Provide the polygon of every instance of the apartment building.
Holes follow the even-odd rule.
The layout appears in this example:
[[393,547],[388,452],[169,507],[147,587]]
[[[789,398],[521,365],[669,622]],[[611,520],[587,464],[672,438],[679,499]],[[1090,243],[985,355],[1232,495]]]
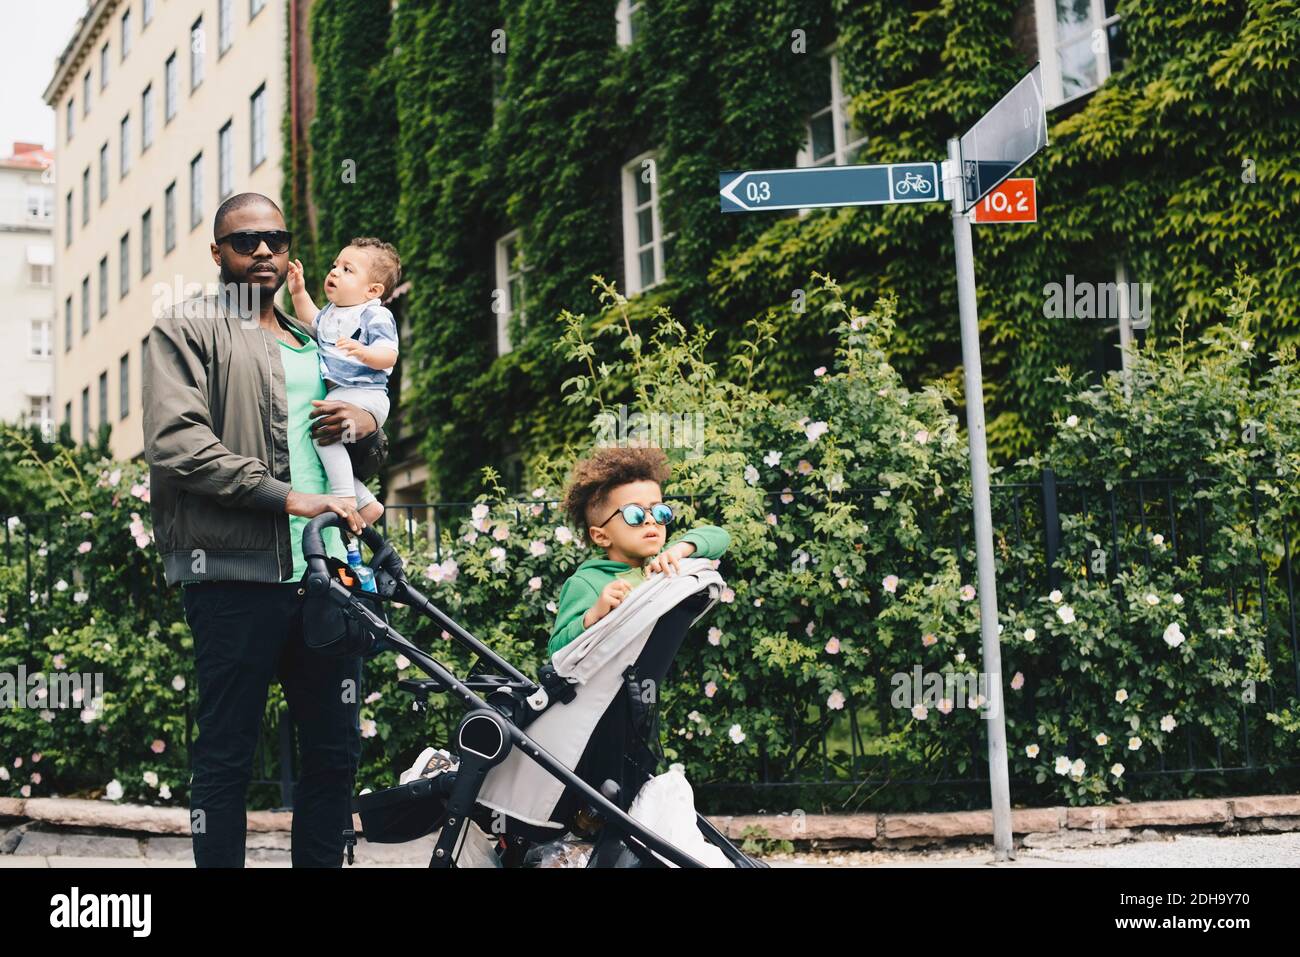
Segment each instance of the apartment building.
[[52,237],[54,218],[54,156],[38,144],[14,143],[11,155],[0,159],[0,299],[5,303],[4,332],[9,348],[0,351],[0,420],[8,423],[40,426],[47,439],[54,436],[53,398],[54,252]]
[[53,411],[59,422],[69,422],[76,441],[88,441],[100,427],[111,427],[111,452],[122,459],[137,456],[143,451],[140,386],[143,345],[158,310],[218,279],[209,251],[212,217],[223,198],[248,189],[281,199],[281,120],[285,102],[286,0],[91,0],[56,66],[43,98],[57,114],[58,183],[55,204]]

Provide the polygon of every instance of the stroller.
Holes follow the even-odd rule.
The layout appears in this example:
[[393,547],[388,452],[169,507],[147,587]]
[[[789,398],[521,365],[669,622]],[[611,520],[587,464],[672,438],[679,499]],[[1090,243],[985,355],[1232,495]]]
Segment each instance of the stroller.
[[[353,803],[368,843],[401,843],[439,832],[429,867],[455,867],[472,829],[490,837],[499,866],[519,866],[570,832],[595,834],[587,866],[694,867],[708,866],[632,818],[628,811],[639,790],[658,771],[658,734],[633,707],[609,706],[596,730],[583,726],[583,732],[607,742],[625,740],[637,758],[624,763],[625,774],[606,777],[589,738],[581,759],[571,767],[527,733],[529,726],[556,708],[580,714],[588,685],[574,685],[547,663],[534,682],[440,610],[407,581],[398,552],[370,525],[359,534],[370,550],[375,592],[362,591],[348,566],[325,552],[321,531],[334,525],[349,534],[340,517],[331,511],[313,518],[303,530],[303,554],[306,561],[303,635],[308,646],[321,654],[374,656],[385,650],[398,651],[430,677],[401,679],[398,686],[415,696],[415,710],[424,710],[431,694],[450,694],[465,708],[453,741],[458,763],[443,762],[438,772],[386,789],[357,796]],[[386,620],[384,602],[407,606],[434,620],[450,637],[478,657],[464,680],[401,635]],[[481,801],[486,781],[491,792],[509,767],[518,772],[523,764],[535,783],[540,771],[548,788],[528,787],[526,805],[539,790],[560,795],[543,803],[544,811]],[[650,639],[680,642],[687,628],[713,605],[708,593],[692,595],[658,620]],[[701,814],[695,820],[703,839],[736,867],[768,867],[743,853]],[[356,837],[350,828],[344,834],[349,863]],[[566,714],[552,714],[542,725],[563,725]],[[634,674],[626,674],[629,692],[636,683]],[[510,781],[495,792],[511,795]],[[586,768],[590,781],[575,771]]]

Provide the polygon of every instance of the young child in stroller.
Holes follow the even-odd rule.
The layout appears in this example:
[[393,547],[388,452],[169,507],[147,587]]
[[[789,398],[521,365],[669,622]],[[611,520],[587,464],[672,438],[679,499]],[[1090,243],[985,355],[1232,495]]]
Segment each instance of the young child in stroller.
[[[666,454],[656,447],[600,447],[576,465],[562,503],[570,524],[605,555],[583,562],[561,588],[555,621],[548,647],[552,656],[614,610],[650,574],[676,575],[680,561],[689,557],[721,559],[731,539],[724,527],[700,524],[666,547],[667,529],[674,517],[671,507],[662,502],[662,486],[671,476]],[[618,804],[626,810],[643,780],[658,770],[660,748],[657,712],[660,691],[686,631],[678,630],[675,640],[649,641],[626,678],[643,694],[617,696],[604,715],[574,772],[597,787],[611,779],[619,788]],[[631,714],[636,702],[649,697],[647,713]]]

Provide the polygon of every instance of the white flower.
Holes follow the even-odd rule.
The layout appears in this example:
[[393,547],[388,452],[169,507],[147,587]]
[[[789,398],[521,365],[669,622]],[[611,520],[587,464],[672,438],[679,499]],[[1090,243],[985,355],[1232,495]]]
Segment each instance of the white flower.
[[1036,630],[1032,628],[1026,628],[1023,634],[1024,641],[1033,642],[1036,638]]
[[529,547],[530,553],[534,556],[539,557],[546,554],[548,547],[542,540],[535,540],[530,543]]
[[1071,762],[1069,758],[1064,756],[1059,756],[1056,760],[1054,768],[1055,772],[1060,775],[1065,775],[1069,773],[1071,769]]
[[105,798],[111,801],[116,801],[122,798],[124,791],[123,786],[116,778],[110,781],[106,787]]
[[1028,745],[1025,749],[1026,756],[1030,758],[1034,758],[1039,754],[1040,750],[1039,746],[1036,743]]
[[65,591],[69,586],[67,582],[62,579],[60,579],[55,583],[54,588],[58,591]]
[[1057,614],[1063,623],[1068,624],[1074,623],[1075,619],[1075,613],[1071,606],[1067,605],[1063,605],[1057,609]]
[[1148,593],[1145,597],[1145,601],[1150,607],[1159,604],[1159,597],[1153,593]]
[[396,667],[399,671],[404,670],[410,666],[410,660],[401,654],[396,655],[395,663]]
[[542,498],[546,493],[546,489],[539,487],[533,490],[532,494],[534,498]]
[[707,640],[710,645],[717,646],[720,644],[721,632],[718,627],[715,626],[710,628],[707,634]]
[[966,659],[966,656],[964,652],[959,652],[955,657],[956,662],[959,664],[964,663]]
[[1152,536],[1152,543],[1158,547],[1164,545],[1164,538],[1162,534],[1157,533]]
[[1130,737],[1128,741],[1128,747],[1132,752],[1140,749],[1142,742],[1140,737],[1135,735]]
[[844,481],[842,473],[836,472],[827,477],[826,482],[826,486],[828,490],[833,492],[841,490],[844,485]]
[[508,539],[509,535],[509,531],[506,525],[502,524],[498,524],[493,528],[492,537],[498,541],[504,541]]
[[377,734],[377,725],[375,721],[367,718],[360,721],[360,731],[361,737],[366,738],[375,737]]
[[916,704],[911,710],[912,716],[917,720],[927,720],[928,716],[928,710],[923,704]]
[[1118,703],[1123,703],[1128,700],[1128,692],[1122,688],[1115,693],[1115,701]]
[[553,601],[549,601],[545,607],[549,612],[553,614],[557,612],[557,604]]
[[759,474],[757,469],[752,465],[747,465],[743,473],[745,482],[752,486],[756,485],[759,479]]
[[781,462],[782,455],[779,451],[769,451],[763,459],[764,463],[770,467],[775,467]]
[[1063,597],[1062,593],[1058,590],[1053,590],[1048,597],[1051,602],[1056,603],[1060,603]]
[[179,675],[175,675],[171,683],[174,690],[179,691],[183,690],[186,686],[186,682],[183,676]]
[[1076,415],[1072,414],[1065,419],[1067,427],[1073,428],[1077,426],[1079,422],[1078,416]]
[[531,591],[539,591],[541,588],[543,583],[540,576],[535,576],[530,578],[528,584]]
[[142,776],[144,783],[152,788],[157,788],[159,783],[158,775],[153,771],[145,771]]
[[1164,715],[1160,721],[1160,728],[1162,732],[1171,732],[1178,725],[1172,715]]
[[573,539],[573,532],[566,526],[557,526],[554,531],[554,536],[560,544],[569,544]]
[[821,436],[825,434],[829,428],[828,422],[820,421],[809,423],[805,429],[805,433],[810,444],[815,444]]
[[488,515],[490,511],[490,507],[485,503],[481,503],[474,506],[471,512],[472,519],[476,522],[482,522]]
[[729,587],[724,587],[719,594],[719,601],[725,604],[733,602],[735,597],[735,591]]
[[1120,763],[1116,762],[1110,769],[1110,773],[1117,779],[1121,777],[1125,770],[1124,766]]
[[1176,622],[1169,625],[1166,629],[1163,636],[1164,641],[1172,648],[1176,648],[1186,640],[1181,631],[1179,624]]
[[1184,600],[1181,594],[1176,593],[1171,596],[1171,600],[1176,606],[1180,606],[1183,604]]
[[746,737],[739,724],[733,724],[730,728],[728,733],[730,738],[734,744],[739,744],[743,742]]
[[163,784],[159,790],[159,798],[163,800],[170,800],[172,796],[169,785]]
[[965,584],[960,591],[960,597],[962,601],[968,602],[972,600],[976,597],[976,590],[971,584]]
[[887,593],[894,594],[899,583],[899,580],[897,576],[891,574],[885,577],[882,581],[882,586]]
[[834,710],[839,710],[843,709],[845,702],[845,697],[837,688],[828,696],[827,703],[828,708]]
[[807,624],[805,630],[808,637],[812,637],[815,630],[815,622],[811,621]]
[[78,603],[85,603],[88,599],[88,593],[84,591],[76,591],[73,596],[74,601]]
[[1071,766],[1070,771],[1072,777],[1079,778],[1084,774],[1086,766],[1084,761],[1080,758],[1075,760]]
[[1099,733],[1095,738],[1097,745],[1102,746],[1107,745],[1109,740],[1107,735],[1104,733]]

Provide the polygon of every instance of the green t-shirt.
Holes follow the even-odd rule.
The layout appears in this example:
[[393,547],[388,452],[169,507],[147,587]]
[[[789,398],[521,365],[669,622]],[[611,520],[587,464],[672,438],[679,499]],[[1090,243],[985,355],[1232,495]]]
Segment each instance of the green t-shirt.
[[[329,493],[329,483],[312,439],[310,412],[314,410],[312,399],[325,399],[326,391],[321,375],[315,340],[308,339],[298,348],[281,341],[288,410],[287,433],[290,458],[290,484],[295,492],[323,494]],[[299,581],[305,573],[306,563],[302,553],[302,534],[309,518],[290,515],[289,520],[293,565],[292,576],[283,581]],[[324,529],[323,540],[328,554],[346,562],[346,553],[338,527]],[[290,330],[301,342],[303,336],[296,330]]]

